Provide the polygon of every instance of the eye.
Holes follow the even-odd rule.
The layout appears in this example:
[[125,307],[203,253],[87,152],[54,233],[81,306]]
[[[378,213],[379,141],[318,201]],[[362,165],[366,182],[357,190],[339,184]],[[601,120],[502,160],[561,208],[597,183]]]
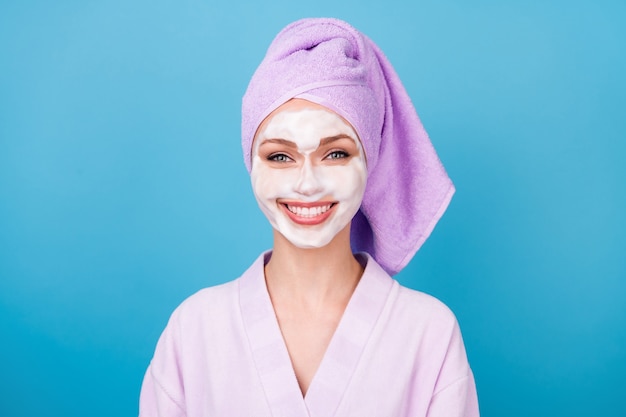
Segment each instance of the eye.
[[346,158],[350,156],[349,155],[347,152],[339,150],[336,150],[331,152],[324,158],[333,160]]
[[293,161],[290,157],[285,154],[281,153],[276,153],[268,156],[266,159],[270,161],[283,163]]

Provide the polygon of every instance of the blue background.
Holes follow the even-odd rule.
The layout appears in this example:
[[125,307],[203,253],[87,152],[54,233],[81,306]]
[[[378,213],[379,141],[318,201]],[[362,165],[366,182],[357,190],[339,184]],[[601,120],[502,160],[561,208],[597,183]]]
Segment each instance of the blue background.
[[200,288],[235,278],[271,243],[270,227],[255,204],[241,156],[239,134],[240,100],[249,79],[274,35],[286,24],[304,16],[334,16],[347,20],[374,39],[393,62],[458,190],[447,213],[399,280],[442,299],[457,313],[476,378],[483,416],[625,416],[626,332],[626,141],[626,3],[622,1],[395,1],[231,2],[227,4],[199,0],[1,1],[0,12],[0,416],[135,416],[142,376],[169,314],[183,299]]

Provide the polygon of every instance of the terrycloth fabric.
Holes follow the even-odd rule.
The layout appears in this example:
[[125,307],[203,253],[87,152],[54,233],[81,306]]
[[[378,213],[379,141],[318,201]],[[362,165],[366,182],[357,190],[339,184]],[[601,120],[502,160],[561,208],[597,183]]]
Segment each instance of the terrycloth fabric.
[[333,110],[350,122],[357,132],[365,150],[368,167],[368,182],[361,208],[353,220],[351,238],[353,250],[368,252],[390,275],[399,272],[410,260],[429,235],[447,207],[454,192],[454,187],[439,159],[400,80],[381,50],[367,37],[342,20],[324,19],[304,19],[290,24],[278,34],[270,46],[264,59],[253,76],[243,99],[242,114],[242,142],[245,164],[250,172],[252,142],[258,126],[272,111],[291,98],[303,98]]
[[357,255],[366,264],[364,272],[344,312],[304,397],[301,393],[265,282],[264,266],[270,253],[260,257],[239,279],[222,285],[204,289],[189,298],[177,308],[161,336],[143,382],[139,417],[355,417],[479,417],[475,383],[467,358],[459,326],[452,312],[439,301],[425,294],[403,287],[390,277],[370,257]]

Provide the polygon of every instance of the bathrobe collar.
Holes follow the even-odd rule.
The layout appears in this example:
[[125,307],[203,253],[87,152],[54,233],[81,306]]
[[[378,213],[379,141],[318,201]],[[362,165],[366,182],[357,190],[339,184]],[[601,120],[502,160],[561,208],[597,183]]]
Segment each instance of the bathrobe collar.
[[272,252],[266,252],[258,258],[240,279],[240,305],[245,328],[256,367],[273,417],[333,417],[360,359],[362,353],[384,307],[392,287],[395,282],[370,256],[364,253],[357,255],[366,261],[365,270],[346,308],[306,394],[303,399],[290,359],[268,292],[264,275],[264,266]]

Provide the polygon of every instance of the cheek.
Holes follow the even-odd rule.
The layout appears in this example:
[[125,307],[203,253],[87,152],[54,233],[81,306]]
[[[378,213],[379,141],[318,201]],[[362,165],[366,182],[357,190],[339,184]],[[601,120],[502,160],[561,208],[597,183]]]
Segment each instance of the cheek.
[[281,170],[271,169],[267,167],[262,163],[258,163],[256,160],[251,173],[251,180],[254,192],[257,197],[263,199],[274,199],[287,196],[293,188],[293,174],[287,170]]
[[363,193],[366,180],[366,172],[363,165],[357,161],[351,161],[351,163],[345,166],[327,167],[322,169],[326,170],[324,174],[324,181],[327,187],[333,191],[335,198],[340,199],[344,199],[359,196]]

